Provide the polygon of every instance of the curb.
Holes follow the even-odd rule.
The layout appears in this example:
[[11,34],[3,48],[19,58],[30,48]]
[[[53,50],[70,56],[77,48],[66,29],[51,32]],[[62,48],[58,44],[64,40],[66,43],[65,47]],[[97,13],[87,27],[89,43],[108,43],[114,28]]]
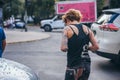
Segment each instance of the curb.
[[46,39],[50,37],[50,35],[48,34],[43,33],[39,32],[31,32],[33,31],[29,32],[25,32],[15,31],[5,31],[6,35],[6,40],[7,44],[19,43],[28,42],[40,40]]

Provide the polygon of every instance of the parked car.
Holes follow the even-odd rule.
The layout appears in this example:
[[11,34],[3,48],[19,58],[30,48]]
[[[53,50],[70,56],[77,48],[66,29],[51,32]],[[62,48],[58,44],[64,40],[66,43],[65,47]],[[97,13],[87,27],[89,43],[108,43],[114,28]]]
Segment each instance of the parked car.
[[95,34],[96,37],[98,41],[100,48],[96,53],[101,56],[108,58],[118,63],[119,65],[120,63],[120,8],[116,8],[118,9],[111,9],[103,10],[103,14],[98,18],[97,22],[96,22],[91,25],[91,28]]
[[3,22],[3,24],[4,28],[15,29],[13,28],[20,29],[24,29],[27,33],[27,30],[26,23],[20,19],[16,19],[13,21],[12,21],[9,19]]
[[38,78],[36,74],[32,71],[33,70],[28,67],[20,63],[10,60],[4,58],[0,58],[0,80],[38,80]]
[[13,24],[13,28],[20,29],[24,29],[27,33],[27,28],[25,22],[19,19],[15,19],[14,23]]
[[41,20],[40,24],[41,26],[39,27],[45,30],[43,31],[50,32],[54,29],[63,29],[65,25],[64,22],[63,22],[61,17],[63,16],[61,15],[57,15],[55,16],[51,19]]

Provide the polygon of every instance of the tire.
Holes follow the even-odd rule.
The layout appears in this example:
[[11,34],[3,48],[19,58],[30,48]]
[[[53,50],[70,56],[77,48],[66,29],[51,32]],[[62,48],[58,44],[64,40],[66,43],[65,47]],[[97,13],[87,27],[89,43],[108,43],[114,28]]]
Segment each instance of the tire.
[[120,50],[118,54],[118,58],[116,62],[120,67]]
[[120,67],[120,52],[119,50],[118,57],[117,55],[116,59],[112,60],[111,61],[117,65],[119,65]]
[[44,31],[47,32],[51,32],[52,30],[51,26],[49,25],[45,25],[44,27]]

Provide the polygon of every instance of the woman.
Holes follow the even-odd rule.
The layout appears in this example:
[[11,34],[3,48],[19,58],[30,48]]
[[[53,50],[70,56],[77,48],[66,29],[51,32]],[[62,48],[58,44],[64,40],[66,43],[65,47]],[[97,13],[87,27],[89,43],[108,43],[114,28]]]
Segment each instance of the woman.
[[[82,57],[83,48],[85,47],[85,49],[90,50],[94,52],[95,51],[99,48],[93,33],[87,26],[83,25],[80,23],[82,16],[80,12],[80,11],[72,9],[71,9],[63,15],[62,18],[66,25],[66,27],[64,28],[62,40],[61,49],[63,52],[67,52],[67,67],[66,71],[65,80],[88,80],[88,79],[90,72],[90,61],[91,63],[89,56],[88,52],[87,55],[86,54],[88,60],[85,62]],[[89,41],[92,44],[90,45],[89,46]],[[88,46],[85,46],[86,45]]]

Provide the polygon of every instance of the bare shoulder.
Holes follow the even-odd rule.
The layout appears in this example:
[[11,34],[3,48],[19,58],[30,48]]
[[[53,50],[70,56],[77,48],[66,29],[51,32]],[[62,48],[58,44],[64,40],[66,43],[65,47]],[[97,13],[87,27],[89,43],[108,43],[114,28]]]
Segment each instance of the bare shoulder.
[[69,31],[70,30],[69,26],[65,26],[64,29],[64,31]]
[[91,30],[88,26],[84,25],[83,24],[83,29],[86,34],[92,33],[91,32]]
[[68,35],[70,31],[70,30],[69,26],[65,26],[63,31],[63,35],[68,37]]

